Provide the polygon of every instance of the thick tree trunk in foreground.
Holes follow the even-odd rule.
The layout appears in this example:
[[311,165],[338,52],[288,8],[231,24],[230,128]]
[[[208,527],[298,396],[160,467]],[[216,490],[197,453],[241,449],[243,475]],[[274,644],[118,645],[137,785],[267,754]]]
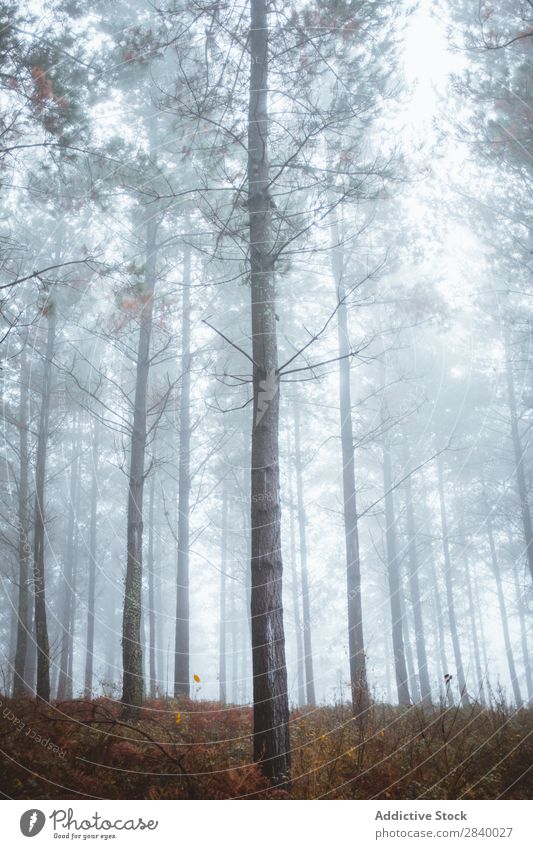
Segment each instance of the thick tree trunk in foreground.
[[26,675],[28,656],[28,643],[31,638],[32,619],[30,605],[30,580],[31,546],[29,539],[28,480],[29,463],[28,440],[29,421],[28,386],[29,375],[26,349],[21,352],[20,375],[20,393],[18,417],[19,439],[19,457],[20,461],[19,472],[18,505],[18,561],[19,567],[16,645],[14,661],[13,697],[19,697],[28,693],[29,689]]
[[254,724],[254,759],[259,762],[263,773],[275,784],[288,781],[290,774],[289,714],[282,599],[281,513],[280,505],[278,428],[279,424],[279,379],[277,371],[277,348],[274,273],[272,263],[271,201],[269,194],[268,131],[268,87],[269,33],[266,0],[251,0],[251,13],[249,46],[251,59],[248,122],[248,189],[251,308],[253,366],[253,409],[251,475],[251,600]]
[[189,600],[190,499],[191,482],[190,473],[190,446],[191,442],[190,411],[191,358],[190,349],[190,296],[191,274],[191,254],[190,247],[186,245],[184,255],[182,298],[182,332],[181,387],[179,421],[179,473],[178,496],[178,543],[175,647],[174,696],[190,696]]
[[337,320],[339,363],[339,379],[342,465],[343,471],[343,502],[346,560],[349,659],[352,708],[354,715],[363,715],[370,703],[367,679],[362,611],[360,559],[355,476],[355,464],[351,401],[350,370],[350,344],[346,303],[346,290],[344,280],[344,262],[338,224],[335,220],[332,229],[332,265],[338,305]]
[[508,327],[505,327],[505,348],[507,364],[506,372],[507,378],[508,399],[511,421],[511,432],[515,464],[515,472],[520,504],[520,509],[524,534],[526,553],[530,574],[533,581],[533,527],[527,490],[524,466],[524,455],[518,422],[516,396],[512,371],[510,337]]
[[35,477],[35,508],[34,531],[33,578],[35,609],[35,625],[37,652],[37,696],[45,701],[50,701],[50,661],[45,592],[45,560],[44,556],[45,536],[45,490],[47,449],[49,434],[49,418],[52,376],[52,361],[54,353],[56,328],[56,314],[54,304],[49,302],[45,312],[47,319],[47,340],[43,367],[41,405],[39,420]]
[[99,446],[98,435],[98,427],[95,423],[92,435],[92,472],[90,502],[89,556],[87,616],[86,653],[84,684],[84,695],[86,699],[92,698],[93,682],[94,656],[95,614],[97,555],[97,514],[98,492],[98,450]]
[[410,592],[412,601],[415,635],[415,640],[421,700],[425,703],[431,703],[431,694],[425,636],[420,588],[416,529],[413,503],[411,478],[408,477],[405,484],[406,502],[406,512],[408,543],[408,561]]
[[469,702],[457,626],[453,588],[452,566],[449,547],[449,539],[444,487],[443,473],[441,457],[439,456],[437,464],[438,468],[438,485],[440,505],[444,562],[445,582],[447,600],[449,624],[455,661],[458,684],[462,704],[466,706]]
[[141,630],[142,588],[143,502],[143,494],[145,474],[145,457],[147,433],[147,392],[150,362],[150,341],[152,328],[153,298],[156,275],[156,235],[157,225],[154,217],[147,220],[146,245],[146,266],[145,281],[140,309],[140,324],[137,357],[133,423],[130,456],[127,522],[127,559],[122,636],[123,680],[122,700],[124,713],[129,716],[138,714],[143,696],[143,676]]

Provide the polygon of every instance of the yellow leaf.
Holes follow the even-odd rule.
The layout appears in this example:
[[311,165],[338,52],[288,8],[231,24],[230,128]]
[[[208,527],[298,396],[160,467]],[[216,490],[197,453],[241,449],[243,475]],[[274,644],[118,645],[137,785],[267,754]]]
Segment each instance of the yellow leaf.
[[196,674],[194,674],[193,678],[196,683],[200,683],[200,676],[199,676]]
[[178,712],[175,717],[175,722],[176,724],[180,724],[181,722],[181,714],[182,713]]

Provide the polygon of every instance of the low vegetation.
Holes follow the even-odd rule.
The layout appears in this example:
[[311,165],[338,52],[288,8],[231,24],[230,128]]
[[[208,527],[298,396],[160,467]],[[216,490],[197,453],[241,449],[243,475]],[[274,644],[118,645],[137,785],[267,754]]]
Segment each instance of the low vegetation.
[[139,721],[123,721],[118,702],[103,698],[92,701],[74,700],[44,705],[28,699],[3,700],[0,709],[0,733],[4,758],[0,789],[5,797],[20,799],[225,799],[229,798],[346,799],[529,799],[533,791],[533,710],[514,710],[501,703],[487,710],[479,706],[402,709],[380,704],[373,705],[363,720],[353,719],[346,704],[291,712],[292,782],[272,789],[252,760],[252,716],[250,708],[200,701],[151,700],[145,703]]

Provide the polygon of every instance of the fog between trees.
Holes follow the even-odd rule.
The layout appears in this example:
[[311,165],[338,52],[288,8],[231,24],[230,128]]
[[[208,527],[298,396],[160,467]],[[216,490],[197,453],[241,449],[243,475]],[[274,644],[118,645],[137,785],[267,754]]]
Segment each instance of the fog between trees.
[[512,713],[531,706],[531,584],[533,579],[531,317],[531,8],[529,3],[468,4],[383,2],[245,3],[58,2],[47,6],[1,3],[1,156],[2,481],[0,501],[2,689],[6,696],[37,697],[39,703],[102,697],[120,701],[123,719],[135,723],[146,700],[167,700],[170,712],[189,700],[253,706],[253,755],[269,780],[282,785],[291,774],[290,710],[346,703],[360,722],[376,703],[431,709],[506,704]]

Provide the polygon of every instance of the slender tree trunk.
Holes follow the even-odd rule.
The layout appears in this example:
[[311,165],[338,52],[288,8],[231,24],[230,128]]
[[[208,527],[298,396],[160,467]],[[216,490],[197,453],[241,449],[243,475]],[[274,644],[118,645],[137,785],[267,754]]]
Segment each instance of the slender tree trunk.
[[338,224],[335,220],[332,226],[332,266],[337,298],[337,321],[339,364],[339,380],[343,482],[343,502],[346,560],[349,662],[352,708],[354,715],[362,715],[369,708],[370,700],[367,679],[362,610],[360,560],[355,476],[355,461],[351,403],[350,368],[350,347],[344,278],[344,260]]
[[[513,576],[517,610],[520,628],[522,661],[524,668],[525,678],[529,705],[533,705],[533,681],[530,660],[528,645],[527,630],[525,614],[525,600],[520,585],[517,563],[513,557]],[[509,542],[512,546],[512,539],[509,533]]]
[[74,641],[76,625],[77,599],[78,598],[77,591],[78,571],[77,564],[78,560],[77,556],[79,541],[79,529],[76,522],[74,531],[73,548],[73,562],[72,589],[69,612],[69,622],[68,645],[67,655],[68,659],[67,664],[67,698],[73,698],[74,675]]
[[57,687],[59,675],[59,666],[57,663],[53,663],[51,670],[51,678],[50,689],[51,693],[57,693]]
[[405,591],[400,576],[400,586],[401,590],[399,596],[401,608],[402,622],[404,643],[406,662],[408,674],[408,687],[413,702],[421,702],[419,685],[415,669],[414,658],[410,639],[409,616],[406,608]]
[[28,481],[29,461],[28,438],[29,418],[28,385],[29,380],[27,354],[25,346],[21,352],[20,373],[19,425],[19,454],[20,460],[18,498],[18,558],[19,570],[16,644],[14,662],[13,697],[21,697],[29,692],[26,674],[28,659],[28,639],[31,635],[32,619],[30,605],[30,579],[31,545],[29,540]]
[[278,375],[274,269],[271,253],[272,248],[270,184],[268,153],[268,89],[269,29],[266,0],[251,0],[249,46],[251,59],[248,120],[248,191],[251,309],[253,365],[253,408],[251,474],[251,601],[254,725],[254,759],[259,762],[262,772],[275,784],[288,781],[290,773],[289,716],[282,593],[281,520],[279,482],[279,379]]
[[231,581],[229,596],[229,618],[231,638],[231,677],[229,683],[231,686],[231,700],[234,704],[238,702],[240,697],[239,688],[239,671],[238,666],[240,642],[239,638],[236,605],[236,590],[235,581]]
[[143,673],[141,631],[142,588],[143,505],[144,473],[147,432],[147,392],[150,362],[150,342],[152,329],[153,299],[156,276],[156,238],[157,224],[155,218],[150,217],[146,226],[146,270],[141,312],[137,356],[133,424],[130,456],[127,522],[127,560],[122,635],[123,681],[122,699],[123,711],[126,715],[138,715],[143,696]]
[[465,554],[465,569],[467,594],[470,616],[470,621],[474,656],[474,660],[478,682],[478,691],[479,699],[482,705],[486,705],[484,685],[484,678],[482,668],[477,625],[470,572],[470,564]]
[[445,580],[449,623],[460,695],[462,704],[466,706],[469,702],[457,626],[453,585],[452,566],[449,545],[449,538],[444,490],[443,471],[441,458],[439,455],[437,464],[438,468],[438,484],[442,531],[442,539],[444,560]]
[[491,513],[486,497],[484,498],[487,528],[487,532],[490,550],[492,568],[496,583],[497,593],[506,654],[513,693],[516,705],[519,708],[523,706],[523,701],[519,685],[508,622],[505,599],[503,591],[500,569],[495,543],[494,536]]
[[84,694],[86,699],[92,699],[93,683],[94,655],[95,617],[96,583],[97,563],[97,516],[98,494],[98,474],[99,440],[98,427],[95,423],[92,433],[92,472],[90,502],[89,555],[88,595],[87,610],[86,656],[85,661]]
[[[155,541],[155,555],[153,572],[155,605],[157,613],[155,620],[156,631],[155,636],[155,674],[157,690],[161,693],[168,693],[168,680],[163,687],[164,671],[164,659],[165,655],[164,648],[164,620],[162,584],[163,580],[162,567],[162,546],[160,533],[158,534]],[[157,563],[157,572],[155,567]]]
[[7,604],[4,613],[8,629],[9,638],[8,648],[9,668],[4,678],[4,689],[6,693],[14,690],[14,662],[16,651],[18,624],[18,602],[19,596],[18,589],[15,583],[10,583],[7,589]]
[[291,566],[291,581],[294,625],[295,631],[297,685],[298,698],[296,703],[303,706],[306,702],[304,652],[302,634],[302,624],[300,610],[300,585],[296,560],[296,536],[292,465],[290,461],[293,455],[291,444],[289,439],[288,451],[289,459],[288,487],[289,505],[290,562]]
[[408,477],[405,484],[406,502],[406,512],[408,543],[408,562],[410,591],[413,610],[416,649],[420,688],[421,701],[431,704],[431,692],[428,665],[420,588],[416,529],[413,503],[411,478]]
[[390,655],[389,636],[387,627],[383,627],[384,649],[385,664],[386,684],[387,703],[392,704],[391,670]]
[[508,327],[505,325],[504,336],[507,365],[506,373],[507,377],[508,400],[511,419],[511,432],[515,463],[515,472],[520,504],[520,509],[524,533],[527,559],[532,580],[533,580],[533,526],[530,509],[524,467],[524,451],[519,430],[516,397],[512,370],[510,336]]
[[[247,507],[251,500],[251,483],[248,469],[243,466],[243,480],[242,484],[243,500],[242,520],[243,534],[245,542],[245,557],[247,563],[251,562],[251,536],[250,513]],[[251,601],[251,587],[252,575],[250,569],[246,569],[244,579],[244,597],[246,617],[246,624],[248,629],[249,641],[249,645],[251,645],[252,635]],[[243,625],[243,629],[246,634],[246,629]]]
[[[429,577],[432,588],[432,606],[435,612],[435,639],[438,650],[438,655],[440,663],[439,692],[441,699],[445,697],[445,688],[444,683],[445,677],[448,673],[448,663],[446,655],[446,648],[444,624],[444,617],[440,591],[435,563],[434,551],[431,536],[428,542],[428,555]],[[431,521],[427,498],[427,492],[424,485],[422,494],[423,518],[426,528],[431,529]]]
[[478,696],[482,705],[486,705],[486,701],[484,685],[484,677],[482,668],[477,624],[476,609],[473,596],[471,573],[471,567],[466,540],[466,535],[464,527],[464,523],[461,511],[461,504],[458,505],[460,544],[465,568],[465,582],[466,586],[469,611],[470,625],[470,630],[472,638],[474,661],[478,683]]
[[483,660],[484,680],[486,684],[486,695],[489,705],[492,701],[491,692],[491,687],[489,675],[490,666],[489,665],[487,651],[487,641],[486,643],[483,621],[483,615],[481,615],[481,611],[483,610],[480,593],[477,574],[474,570],[473,577],[473,592],[475,605],[477,610],[480,611],[479,622],[479,628],[481,651]]
[[220,558],[221,562],[220,575],[220,596],[219,619],[219,701],[224,704],[227,702],[227,665],[227,591],[226,587],[227,557],[228,511],[228,504],[227,481],[224,479],[222,491],[222,517]]
[[149,648],[146,636],[146,604],[144,603],[143,592],[143,588],[141,588],[141,607],[140,630],[140,637],[142,662],[143,680],[143,695],[149,690],[148,672]]
[[[250,645],[250,632],[247,626],[247,609],[243,609],[241,618],[242,626],[241,631],[237,627],[236,636],[241,638],[238,644],[238,658],[240,658],[240,672],[238,676],[240,687],[240,700],[242,704],[247,704],[250,699],[250,695],[248,687],[248,681],[250,681],[250,653],[249,649]],[[252,683],[252,696],[253,694],[253,680]]]
[[72,698],[72,681],[69,677],[69,667],[71,652],[71,636],[73,625],[74,591],[73,584],[74,580],[75,536],[76,506],[78,487],[79,459],[77,425],[77,419],[74,415],[72,426],[72,438],[69,495],[66,542],[62,577],[63,589],[63,598],[61,620],[61,630],[59,672],[57,692],[57,699],[62,700]]
[[191,442],[190,411],[191,358],[190,347],[190,310],[191,256],[190,247],[186,245],[184,255],[182,298],[182,371],[179,422],[179,466],[177,588],[176,611],[174,688],[174,696],[190,696],[189,598],[190,496],[191,485],[190,472],[190,446]]
[[37,654],[37,697],[47,702],[50,700],[50,661],[45,592],[46,587],[45,576],[45,490],[47,449],[49,434],[49,417],[52,380],[52,361],[54,353],[56,329],[56,318],[55,305],[49,301],[46,308],[47,324],[47,339],[43,369],[41,403],[36,456],[35,491],[34,547],[33,556],[33,579],[35,610],[35,623]]
[[[398,702],[401,706],[407,706],[411,704],[408,685],[408,681],[403,634],[403,623],[401,597],[402,589],[400,580],[399,563],[396,534],[396,524],[392,486],[392,473],[391,452],[386,434],[383,444],[383,472],[385,500],[386,543],[387,555],[389,595],[391,612],[393,653],[396,679]],[[387,420],[382,406],[382,423]]]
[[153,473],[150,480],[149,501],[149,508],[148,512],[149,518],[147,559],[148,585],[148,615],[149,637],[149,671],[148,669],[150,699],[156,698],[157,684],[156,653],[156,620],[155,597],[154,574],[154,514],[155,492],[155,476]]
[[307,520],[304,499],[303,474],[303,466],[301,454],[300,421],[299,405],[296,399],[294,406],[295,450],[296,483],[300,549],[300,559],[302,590],[303,618],[303,638],[307,703],[311,706],[316,706],[314,679],[312,640],[309,584],[307,554]]
[[[242,599],[243,603],[242,640],[240,644],[241,668],[240,678],[241,682],[241,700],[244,704],[249,701],[250,697],[248,682],[252,684],[251,693],[253,697],[253,670],[253,661],[251,649],[252,641],[252,618],[251,609],[252,587],[252,569],[246,568],[244,574],[244,589]],[[249,471],[243,466],[243,477],[242,490],[244,494],[242,505],[243,533],[245,544],[245,562],[251,563],[252,552],[251,543],[251,534],[250,510],[246,509],[247,505],[251,502],[251,481]]]
[[113,588],[110,588],[111,591],[106,595],[105,606],[106,619],[105,624],[104,654],[105,678],[108,685],[108,691],[112,696],[115,691],[115,686],[119,678],[118,665],[116,659],[117,652],[116,629],[118,624],[115,610],[116,602]]

